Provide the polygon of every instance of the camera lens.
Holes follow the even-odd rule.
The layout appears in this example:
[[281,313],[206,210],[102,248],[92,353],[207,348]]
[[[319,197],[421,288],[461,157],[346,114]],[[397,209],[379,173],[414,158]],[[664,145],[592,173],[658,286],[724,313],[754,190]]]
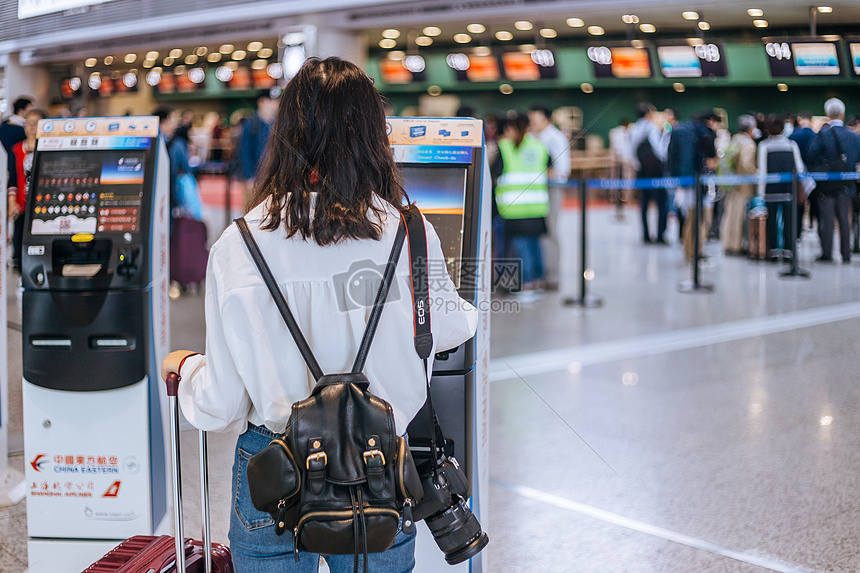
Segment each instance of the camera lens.
[[479,553],[489,542],[487,534],[483,532],[477,519],[466,503],[464,499],[459,496],[452,496],[452,500],[457,500],[445,510],[427,518],[426,522],[437,544],[444,554],[448,564],[454,565],[467,560]]

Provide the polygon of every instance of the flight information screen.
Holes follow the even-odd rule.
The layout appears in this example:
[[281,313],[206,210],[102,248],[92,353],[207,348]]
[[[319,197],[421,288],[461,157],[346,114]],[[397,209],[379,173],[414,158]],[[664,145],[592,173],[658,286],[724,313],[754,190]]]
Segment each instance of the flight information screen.
[[63,235],[81,233],[139,233],[142,210],[146,150],[89,150],[85,151],[47,151],[40,154],[38,172],[33,174],[34,183],[31,187],[31,234],[36,235]]
[[[459,288],[459,272],[462,255],[467,170],[463,167],[401,165],[405,188],[410,200],[416,204],[427,219],[434,227],[440,239],[448,270],[456,287]],[[431,268],[431,281],[433,271]]]

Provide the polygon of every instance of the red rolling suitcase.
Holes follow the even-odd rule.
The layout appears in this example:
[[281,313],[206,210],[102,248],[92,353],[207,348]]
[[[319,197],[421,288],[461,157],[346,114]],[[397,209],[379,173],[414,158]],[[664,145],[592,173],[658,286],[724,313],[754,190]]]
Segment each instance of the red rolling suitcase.
[[170,278],[184,286],[204,282],[208,259],[207,242],[207,229],[204,222],[188,217],[181,217],[173,220],[170,241]]
[[[200,464],[203,529],[203,541],[198,541],[184,538],[181,496],[181,480],[179,458],[179,414],[176,394],[179,378],[172,374],[168,377],[168,389],[171,429],[174,499],[174,524],[176,536],[134,536],[125,540],[82,573],[233,573],[231,554],[226,546],[211,542],[210,521],[208,499],[208,458],[206,432],[200,432]],[[177,549],[184,554],[184,559],[176,562]]]

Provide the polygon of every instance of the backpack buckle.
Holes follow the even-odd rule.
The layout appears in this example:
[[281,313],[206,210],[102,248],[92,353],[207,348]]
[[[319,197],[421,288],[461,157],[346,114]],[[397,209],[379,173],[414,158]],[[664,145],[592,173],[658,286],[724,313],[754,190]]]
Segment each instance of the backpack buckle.
[[375,458],[377,455],[381,460],[383,467],[385,464],[385,459],[384,455],[382,451],[378,449],[374,449],[372,450],[368,450],[363,453],[365,464],[368,464],[369,460]]
[[320,452],[314,453],[308,456],[306,462],[306,469],[310,471],[310,465],[312,461],[322,460],[323,466],[327,465],[327,455],[324,451]]

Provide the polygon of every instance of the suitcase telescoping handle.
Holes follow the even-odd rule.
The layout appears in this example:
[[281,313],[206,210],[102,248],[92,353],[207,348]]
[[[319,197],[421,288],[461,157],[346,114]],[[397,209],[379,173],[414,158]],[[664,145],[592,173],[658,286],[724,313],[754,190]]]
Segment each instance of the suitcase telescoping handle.
[[[184,528],[182,504],[179,425],[178,390],[181,377],[176,373],[171,372],[167,375],[166,382],[169,405],[172,474],[174,497],[174,527],[176,559],[176,573],[186,573],[184,542]],[[206,431],[199,431],[200,457],[201,513],[203,530],[202,535],[204,554],[205,573],[212,573],[212,556],[208,477],[208,448]]]

